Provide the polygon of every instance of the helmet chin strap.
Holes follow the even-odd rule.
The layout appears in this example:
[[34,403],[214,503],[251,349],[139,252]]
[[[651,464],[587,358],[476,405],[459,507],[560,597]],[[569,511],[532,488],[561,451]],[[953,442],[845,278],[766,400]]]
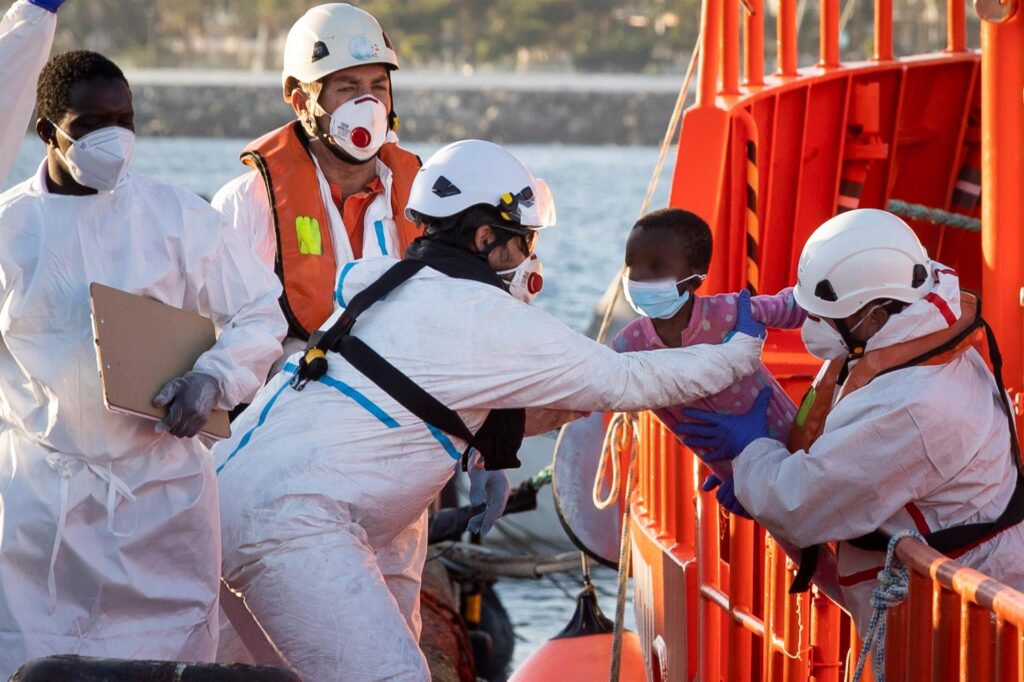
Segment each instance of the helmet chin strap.
[[854,339],[850,327],[843,318],[833,320],[838,331],[847,347],[848,351],[843,367],[838,378],[839,383],[845,382],[849,372],[849,363],[853,360],[858,359],[864,355],[866,342],[861,342]]

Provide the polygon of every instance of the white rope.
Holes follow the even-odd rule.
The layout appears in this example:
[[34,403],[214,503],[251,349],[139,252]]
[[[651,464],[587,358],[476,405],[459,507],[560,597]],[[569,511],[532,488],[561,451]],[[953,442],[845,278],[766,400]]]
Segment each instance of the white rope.
[[[618,499],[621,481],[621,445],[624,439],[624,431],[629,425],[627,413],[614,413],[609,422],[604,438],[593,486],[592,499],[594,506],[599,510],[604,511],[613,505]],[[607,494],[602,493],[602,485],[604,481],[606,470],[610,467],[612,477]]]
[[871,605],[874,610],[865,635],[852,682],[859,682],[869,653],[872,657],[875,682],[885,682],[885,665],[887,618],[887,610],[905,601],[909,591],[909,570],[895,555],[895,548],[901,540],[911,537],[924,542],[924,538],[915,530],[905,530],[895,534],[889,541],[884,568],[878,575],[878,582],[872,594]]
[[619,682],[621,663],[621,653],[627,583],[627,579],[630,571],[630,501],[635,479],[635,465],[638,447],[639,425],[635,415],[623,415],[632,429],[632,434],[626,487],[623,493],[623,505],[621,533],[618,564],[616,609],[613,633],[611,663],[609,681]]
[[[668,152],[679,125],[700,51],[700,42],[699,37],[693,49],[682,87],[679,93],[659,151],[659,155],[640,209],[639,216],[646,214],[653,199]],[[625,270],[624,264],[616,277],[613,294],[607,305],[596,339],[597,343],[603,343],[609,327],[616,302],[621,294],[621,288],[618,284]]]

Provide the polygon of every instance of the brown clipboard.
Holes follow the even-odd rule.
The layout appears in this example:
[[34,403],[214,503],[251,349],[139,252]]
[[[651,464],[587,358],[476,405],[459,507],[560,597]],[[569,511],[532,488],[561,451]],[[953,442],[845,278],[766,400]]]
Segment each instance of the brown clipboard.
[[[167,409],[153,406],[151,401],[167,382],[192,370],[197,359],[216,343],[216,333],[213,321],[198,314],[182,310],[150,298],[129,293],[93,282],[90,287],[93,329],[104,400],[107,409],[159,421],[166,415]],[[230,436],[229,413],[215,409],[201,432],[213,438],[226,438]]]

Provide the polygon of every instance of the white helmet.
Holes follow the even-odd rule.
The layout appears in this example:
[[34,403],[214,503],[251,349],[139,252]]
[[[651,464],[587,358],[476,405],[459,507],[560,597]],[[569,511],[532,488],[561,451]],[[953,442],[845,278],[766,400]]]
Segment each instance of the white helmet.
[[549,189],[544,181],[535,177],[519,159],[499,145],[482,140],[462,140],[448,145],[431,156],[419,170],[412,184],[406,210],[407,219],[420,223],[425,218],[443,218],[451,216],[473,206],[482,204],[498,208],[505,219],[524,228],[537,229],[554,225],[556,220],[554,202]]
[[811,315],[832,319],[845,319],[873,300],[886,299],[912,303],[928,294],[929,257],[913,230],[899,217],[879,209],[858,209],[842,213],[823,223],[810,237],[803,248],[798,267],[798,281],[794,291],[796,302]]
[[282,77],[284,99],[289,102],[291,93],[298,83],[312,83],[336,71],[365,64],[383,64],[393,69],[398,69],[397,56],[388,38],[372,15],[347,3],[329,3],[310,8],[291,28],[286,39]]

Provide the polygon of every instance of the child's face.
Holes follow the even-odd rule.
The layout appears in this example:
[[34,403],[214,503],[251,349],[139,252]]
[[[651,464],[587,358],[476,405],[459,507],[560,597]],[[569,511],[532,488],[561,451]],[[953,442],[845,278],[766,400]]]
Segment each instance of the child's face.
[[627,239],[625,254],[625,264],[629,270],[628,278],[640,282],[664,279],[671,279],[678,282],[699,273],[690,266],[685,255],[685,250],[679,239],[671,231],[655,229],[639,230],[633,229]]

